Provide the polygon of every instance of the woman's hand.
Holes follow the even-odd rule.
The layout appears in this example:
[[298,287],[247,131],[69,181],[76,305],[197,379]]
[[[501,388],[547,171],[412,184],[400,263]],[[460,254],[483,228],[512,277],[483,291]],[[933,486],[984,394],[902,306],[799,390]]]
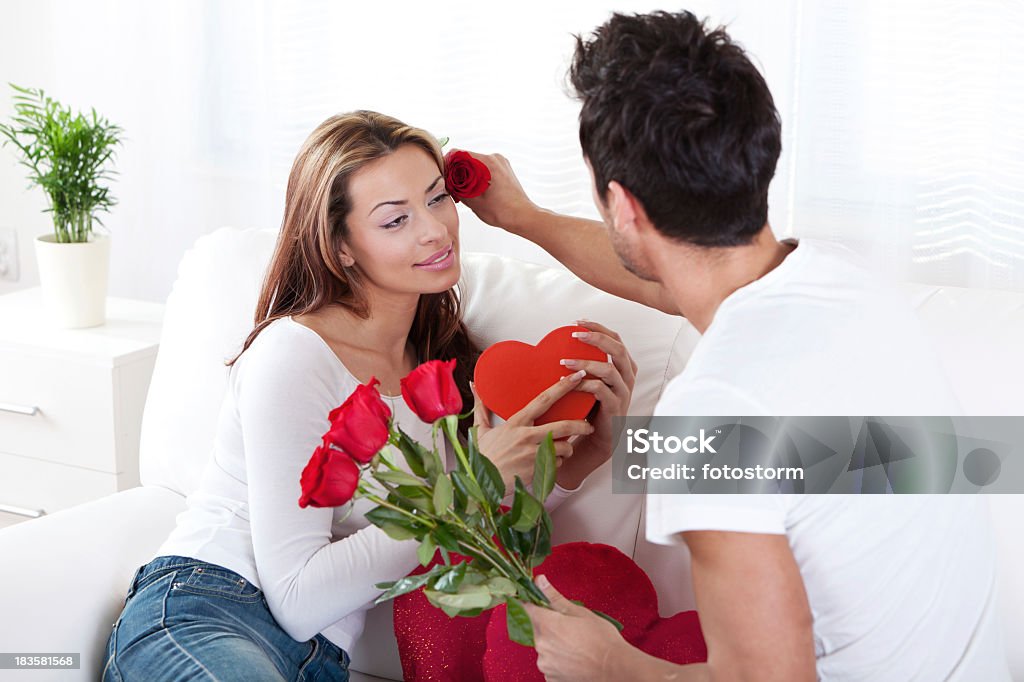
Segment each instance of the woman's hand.
[[589,321],[578,321],[579,325],[587,328],[589,332],[578,332],[573,335],[580,340],[606,352],[610,357],[610,362],[565,358],[561,363],[569,369],[585,371],[591,378],[580,383],[577,390],[594,394],[598,402],[598,408],[593,420],[594,432],[574,443],[574,457],[559,469],[557,480],[561,487],[571,490],[579,486],[589,474],[610,458],[619,434],[613,431],[612,417],[627,415],[636,378],[637,366],[617,333],[597,323]]
[[516,474],[526,482],[531,479],[538,448],[550,431],[555,441],[556,466],[560,467],[573,455],[573,446],[570,441],[558,439],[589,435],[594,432],[594,427],[584,420],[566,420],[535,426],[534,421],[545,413],[557,400],[574,390],[578,390],[585,372],[578,371],[561,379],[540,394],[503,424],[492,427],[490,413],[479,398],[474,388],[474,424],[477,428],[479,450],[497,466],[508,489],[512,486]]

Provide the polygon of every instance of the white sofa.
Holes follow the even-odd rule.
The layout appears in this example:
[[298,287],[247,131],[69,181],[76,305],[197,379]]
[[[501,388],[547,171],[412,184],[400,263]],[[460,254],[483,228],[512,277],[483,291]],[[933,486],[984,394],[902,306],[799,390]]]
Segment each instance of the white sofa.
[[[225,385],[224,359],[234,354],[251,325],[257,292],[276,237],[276,231],[222,229],[201,238],[183,259],[167,307],[160,350],[145,409],[141,450],[142,486],[0,531],[0,651],[80,653],[83,661],[77,679],[96,679],[102,666],[105,643],[135,568],[152,557],[194,488],[211,447],[218,408]],[[482,254],[464,256],[464,302],[467,324],[480,346],[508,337],[535,342],[548,330],[584,316],[602,322],[622,333],[640,367],[632,413],[649,415],[666,379],[681,369],[698,336],[687,322],[600,293],[564,271]],[[1024,414],[1024,370],[1017,354],[1024,345],[1024,294],[914,287],[910,291],[927,326],[934,332],[966,409],[973,414]],[[685,550],[650,545],[642,539],[642,497],[610,494],[609,467],[603,468],[555,514],[556,542],[577,539],[606,542],[633,556],[654,579],[663,615],[693,606]],[[1024,553],[1019,538],[1024,537],[1024,496],[991,496],[1000,547],[1002,603],[1009,643],[1024,641]],[[352,652],[354,680],[401,679],[387,607],[372,610],[365,634]],[[24,671],[17,680],[73,679],[67,671]],[[1024,651],[1010,647],[1014,676],[1024,680]]]

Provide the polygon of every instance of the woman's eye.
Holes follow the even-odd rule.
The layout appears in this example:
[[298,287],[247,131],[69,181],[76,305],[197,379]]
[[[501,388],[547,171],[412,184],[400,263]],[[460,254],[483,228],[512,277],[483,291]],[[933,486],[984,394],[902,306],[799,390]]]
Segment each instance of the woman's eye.
[[445,199],[450,196],[448,192],[444,192],[433,198],[430,202],[430,205],[434,205],[440,203]]
[[408,216],[403,215],[388,223],[382,226],[387,229],[396,228],[400,226],[404,223]]

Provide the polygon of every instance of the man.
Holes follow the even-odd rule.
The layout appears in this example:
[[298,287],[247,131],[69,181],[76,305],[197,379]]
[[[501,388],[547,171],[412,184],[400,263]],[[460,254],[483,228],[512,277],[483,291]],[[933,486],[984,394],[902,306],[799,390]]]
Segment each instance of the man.
[[[948,415],[960,409],[910,310],[846,249],[818,241],[777,241],[767,221],[767,194],[781,147],[779,117],[763,77],[723,30],[708,31],[691,13],[632,16],[615,15],[587,41],[579,40],[570,78],[582,102],[579,136],[604,224],[556,215],[532,205],[502,157],[479,155],[492,168],[493,184],[482,197],[466,202],[483,220],[535,241],[586,280],[610,292],[688,318],[703,335],[684,372],[668,383],[655,415]],[[566,600],[548,585],[553,609],[531,608],[540,667],[550,680],[1009,680],[995,613],[993,550],[984,498],[951,496],[658,495],[649,497],[647,538],[660,543],[686,543],[692,556],[693,587],[709,653],[707,664],[677,667],[631,648],[608,623]]]

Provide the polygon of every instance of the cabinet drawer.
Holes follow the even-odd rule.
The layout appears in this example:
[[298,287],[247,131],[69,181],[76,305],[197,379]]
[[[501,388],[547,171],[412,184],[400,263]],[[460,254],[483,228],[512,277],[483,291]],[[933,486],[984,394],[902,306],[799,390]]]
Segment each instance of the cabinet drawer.
[[126,488],[138,482],[118,481],[117,475],[23,457],[0,452],[0,503],[30,510],[39,510],[50,513],[95,499],[118,491],[119,487]]
[[38,354],[7,348],[0,355],[0,404],[38,409],[33,416],[0,409],[0,451],[23,456],[98,470],[103,472],[118,473],[115,463],[115,448],[113,386],[113,368],[55,355]]

